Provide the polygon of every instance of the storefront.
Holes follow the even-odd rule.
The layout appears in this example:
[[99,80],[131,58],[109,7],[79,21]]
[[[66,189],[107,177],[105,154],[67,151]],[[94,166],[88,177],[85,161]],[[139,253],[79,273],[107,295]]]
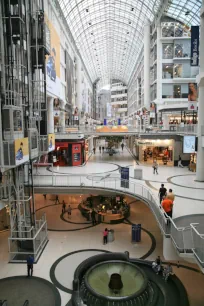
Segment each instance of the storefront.
[[135,147],[136,155],[139,161],[142,162],[152,164],[155,159],[160,164],[161,164],[173,166],[174,162],[174,140],[172,139],[160,139],[154,140],[156,139],[137,139],[135,142]]
[[82,165],[85,161],[86,160],[85,147],[85,141],[84,139],[82,140],[70,140],[68,141],[64,140],[60,141],[56,140],[55,148],[56,148],[54,152],[53,153],[53,162],[54,166],[78,166]]

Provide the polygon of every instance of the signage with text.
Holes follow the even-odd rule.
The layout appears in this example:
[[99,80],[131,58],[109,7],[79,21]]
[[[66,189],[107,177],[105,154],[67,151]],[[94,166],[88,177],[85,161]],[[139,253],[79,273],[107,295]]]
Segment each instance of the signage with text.
[[199,64],[199,26],[192,26],[191,29],[191,66],[198,66]]

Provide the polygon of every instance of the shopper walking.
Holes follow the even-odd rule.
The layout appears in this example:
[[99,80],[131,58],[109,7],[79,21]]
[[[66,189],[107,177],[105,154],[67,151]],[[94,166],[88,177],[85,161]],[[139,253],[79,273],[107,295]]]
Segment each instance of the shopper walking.
[[33,267],[34,259],[30,254],[27,259],[27,276],[30,277],[31,276],[32,278],[33,272]]
[[57,195],[56,194],[55,203],[56,205],[61,203],[59,201],[59,196]]
[[46,194],[43,194],[44,199],[46,200]]
[[103,243],[104,245],[107,244],[108,240],[107,242],[108,234],[108,230],[106,227],[105,230],[103,232]]
[[62,202],[62,214],[64,214],[66,210],[66,204],[64,200]]
[[173,189],[169,189],[169,193],[168,191],[167,196],[168,199],[172,200],[173,203],[175,199],[175,196],[172,190]]
[[96,223],[96,213],[94,209],[91,211],[91,213],[92,225],[94,226]]
[[124,143],[121,144],[122,152],[124,148]]
[[182,159],[180,155],[179,156],[178,167],[183,167],[181,168],[185,167],[182,165]]
[[161,187],[160,187],[158,195],[160,199],[160,204],[165,196],[166,198],[167,192],[167,190],[164,186],[164,184],[161,184]]
[[152,168],[153,166],[153,174],[158,174],[158,164],[156,160],[154,160],[153,164]]
[[101,154],[101,146],[99,146],[99,151]]
[[171,219],[172,217],[172,216],[173,210],[172,212],[173,206],[173,202],[172,200],[167,198],[166,196],[165,198],[162,202],[162,207],[168,217],[169,216]]
[[93,153],[95,154],[96,150],[95,146],[93,149]]
[[104,153],[104,149],[106,148],[102,147],[102,153]]
[[70,205],[69,205],[67,210],[68,216],[68,218],[72,219],[71,218],[72,209]]
[[3,176],[1,169],[0,170],[0,184],[2,184],[2,180]]

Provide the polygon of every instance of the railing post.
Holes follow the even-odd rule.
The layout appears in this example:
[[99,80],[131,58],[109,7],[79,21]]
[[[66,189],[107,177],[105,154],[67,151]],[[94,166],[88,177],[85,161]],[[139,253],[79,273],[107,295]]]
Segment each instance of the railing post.
[[182,235],[183,245],[184,253],[186,253],[185,245],[184,238],[184,230],[182,228]]

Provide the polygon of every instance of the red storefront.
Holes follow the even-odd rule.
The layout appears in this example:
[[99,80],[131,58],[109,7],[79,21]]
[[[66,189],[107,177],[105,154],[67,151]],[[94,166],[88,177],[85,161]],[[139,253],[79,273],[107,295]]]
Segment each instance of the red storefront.
[[72,140],[74,141],[68,140],[70,141],[62,140],[56,140],[55,145],[55,151],[53,155],[57,156],[56,157],[56,162],[54,163],[55,167],[56,165],[63,166],[79,166],[83,164],[85,160],[85,140]]

